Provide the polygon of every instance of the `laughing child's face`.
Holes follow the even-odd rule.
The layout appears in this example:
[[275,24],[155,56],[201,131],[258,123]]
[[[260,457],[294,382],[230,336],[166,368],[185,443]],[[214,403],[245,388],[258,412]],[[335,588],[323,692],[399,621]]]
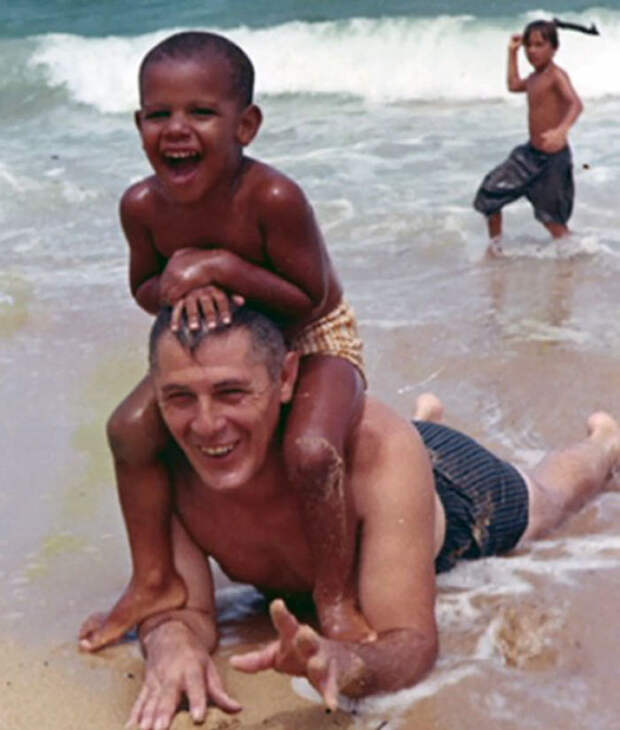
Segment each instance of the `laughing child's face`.
[[183,203],[196,202],[209,193],[230,182],[239,168],[243,146],[250,142],[259,127],[248,124],[248,115],[255,106],[244,107],[233,87],[228,61],[220,55],[212,54],[206,58],[174,59],[169,58],[151,63],[144,70],[141,82],[141,106],[135,116],[145,152],[163,188],[172,200]]
[[535,30],[530,33],[525,45],[525,50],[529,63],[538,71],[543,70],[552,60],[556,51],[549,40],[543,37],[542,32]]

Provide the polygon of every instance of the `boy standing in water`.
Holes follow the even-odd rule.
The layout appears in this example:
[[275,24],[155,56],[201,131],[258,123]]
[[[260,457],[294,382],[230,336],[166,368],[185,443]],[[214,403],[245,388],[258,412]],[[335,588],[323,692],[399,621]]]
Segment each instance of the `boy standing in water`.
[[[567,74],[554,63],[553,59],[559,44],[555,21],[534,21],[526,26],[523,35],[514,34],[509,43],[507,81],[508,89],[513,92],[527,92],[528,106],[529,141],[513,149],[509,157],[485,177],[474,200],[474,208],[487,217],[491,253],[501,253],[502,215],[501,210],[503,206],[524,196],[533,204],[535,216],[556,239],[569,233],[567,223],[572,211],[574,192],[571,151],[567,139],[569,130],[583,110],[583,104],[575,91]],[[535,70],[525,79],[519,75],[517,55],[520,45],[525,47],[526,57]]]
[[[174,305],[173,328],[186,318],[190,328],[198,328],[200,312],[212,326],[230,321],[230,301],[246,301],[274,317],[281,325],[292,347],[302,354],[298,384],[282,437],[286,467],[297,491],[316,568],[315,600],[322,629],[333,638],[359,638],[371,634],[354,601],[352,568],[355,536],[350,521],[351,502],[344,490],[343,460],[350,435],[361,413],[365,388],[361,348],[353,312],[342,299],[342,290],[310,206],[301,189],[282,173],[244,154],[244,148],[256,135],[262,120],[261,110],[252,102],[254,70],[246,54],[229,40],[211,33],[178,33],[154,47],[144,58],[139,71],[140,107],[135,116],[143,147],[155,174],[128,188],[121,201],[120,214],[130,251],[130,286],[140,307],[153,314],[164,304]],[[133,575],[126,590],[108,614],[90,616],[80,630],[80,647],[93,651],[113,641],[149,614],[184,605],[187,591],[173,564],[169,528],[173,498],[162,454],[171,448],[169,435],[161,419],[148,375],[113,413],[107,428],[133,561]],[[239,403],[243,403],[250,417],[253,408],[250,384],[233,379],[215,398],[218,406],[209,417],[220,429],[209,424],[210,441],[199,431],[188,435],[198,457],[225,475],[243,469],[248,449],[261,450],[266,446],[252,438],[240,439]],[[233,435],[226,433],[226,408],[234,406],[238,427]],[[191,395],[178,388],[174,398],[191,400]]]

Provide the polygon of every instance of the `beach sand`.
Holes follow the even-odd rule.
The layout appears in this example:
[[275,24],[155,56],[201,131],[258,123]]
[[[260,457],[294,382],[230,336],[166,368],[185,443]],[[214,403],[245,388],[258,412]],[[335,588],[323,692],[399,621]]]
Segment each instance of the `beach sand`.
[[[0,726],[5,730],[104,730],[123,727],[140,686],[143,663],[135,646],[123,645],[106,650],[96,657],[76,654],[73,646],[51,646],[35,650],[4,640],[0,645],[2,660],[0,667],[0,683],[2,699],[0,706]],[[298,697],[290,689],[290,679],[271,672],[265,673],[259,680],[228,670],[225,658],[220,656],[217,663],[230,692],[244,704],[244,710],[239,715],[228,715],[214,708],[209,710],[207,720],[203,726],[207,730],[224,730],[228,728],[261,728],[279,730],[294,728],[344,728],[352,726],[350,718],[342,712],[327,715],[321,707]],[[194,727],[188,713],[181,712],[172,726],[175,730]]]

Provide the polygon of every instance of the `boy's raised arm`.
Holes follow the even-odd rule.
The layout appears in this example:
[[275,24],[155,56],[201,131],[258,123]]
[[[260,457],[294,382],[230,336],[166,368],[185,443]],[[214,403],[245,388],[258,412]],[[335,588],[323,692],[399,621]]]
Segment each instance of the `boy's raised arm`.
[[521,78],[518,68],[518,51],[522,44],[523,39],[521,34],[515,34],[511,36],[508,48],[507,81],[508,90],[512,92],[523,92],[527,89],[525,80]]

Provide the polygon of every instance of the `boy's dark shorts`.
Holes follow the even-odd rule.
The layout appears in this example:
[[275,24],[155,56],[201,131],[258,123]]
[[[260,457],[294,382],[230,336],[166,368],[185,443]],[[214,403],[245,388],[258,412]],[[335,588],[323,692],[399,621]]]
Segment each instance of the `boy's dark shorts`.
[[527,527],[529,499],[527,485],[518,470],[509,463],[498,458],[471,438],[442,424],[423,421],[413,421],[422,438],[432,462],[436,490],[446,512],[446,534],[443,546],[435,561],[436,572],[443,572],[453,567],[460,558],[473,559],[507,552],[515,546]]
[[572,157],[569,145],[555,154],[548,154],[539,150],[528,142],[513,149],[509,157],[489,173],[484,179],[477,193],[473,204],[474,208],[486,216],[495,214],[504,206],[524,196],[530,201],[534,208],[536,218],[544,224],[552,223],[566,224],[572,213],[574,197],[574,189]]

